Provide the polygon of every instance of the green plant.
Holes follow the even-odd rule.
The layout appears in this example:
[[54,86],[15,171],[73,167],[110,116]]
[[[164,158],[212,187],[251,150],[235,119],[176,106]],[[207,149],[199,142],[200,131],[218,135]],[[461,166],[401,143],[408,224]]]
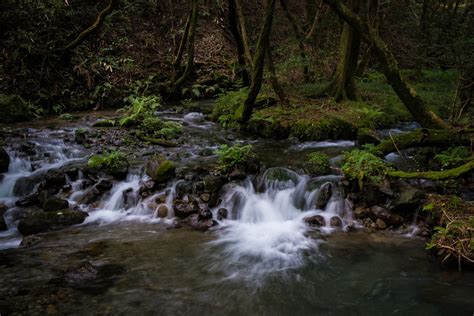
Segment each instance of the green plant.
[[443,169],[448,168],[454,168],[459,166],[467,162],[471,155],[466,147],[454,147],[446,150],[434,156],[434,160],[439,163],[440,163]]
[[347,177],[351,180],[357,180],[360,188],[362,188],[364,183],[377,184],[381,182],[389,171],[392,169],[389,165],[380,158],[367,151],[361,150],[353,150],[344,154],[344,163],[342,167],[342,170]]
[[182,124],[176,122],[168,121],[164,121],[163,124],[162,128],[154,133],[155,137],[157,137],[167,139],[172,139],[176,138],[180,135],[181,135],[183,131],[183,127]]
[[101,155],[94,155],[90,157],[87,164],[90,168],[99,169],[113,169],[117,168],[122,165],[124,160],[126,160],[125,155],[118,151],[114,150],[113,151],[107,152]]
[[246,98],[248,93],[248,88],[242,88],[241,90],[229,92],[225,94],[220,95],[215,104],[211,116],[212,120],[217,120],[222,126],[226,127],[230,127],[240,119],[242,115],[243,107]]
[[76,115],[73,115],[69,113],[64,113],[59,116],[59,119],[66,121],[70,121],[74,120],[78,118]]
[[241,164],[245,164],[247,161],[255,156],[252,145],[235,145],[230,147],[227,145],[221,145],[220,148],[215,151],[219,158],[219,167],[224,171],[229,171]]
[[308,159],[306,163],[306,167],[310,173],[317,174],[325,174],[329,172],[330,170],[330,163],[329,158],[327,155],[320,152],[313,152],[307,155]]
[[384,112],[376,108],[371,108],[363,106],[365,107],[357,108],[355,110],[359,115],[359,117],[362,122],[359,126],[366,126],[372,129],[375,129],[377,119],[383,115],[384,115]]
[[126,110],[125,115],[121,118],[119,122],[121,127],[126,127],[140,124],[146,117],[153,116],[155,111],[160,107],[161,103],[161,98],[158,96],[148,96],[144,97],[138,97],[134,98],[130,106]]

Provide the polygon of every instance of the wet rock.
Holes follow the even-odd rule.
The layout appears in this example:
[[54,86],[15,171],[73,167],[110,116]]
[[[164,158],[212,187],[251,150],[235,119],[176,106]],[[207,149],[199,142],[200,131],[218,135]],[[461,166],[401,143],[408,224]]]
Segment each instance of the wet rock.
[[8,228],[5,221],[4,216],[4,215],[8,209],[8,207],[6,205],[2,204],[0,204],[0,231],[4,231],[8,229]]
[[424,192],[414,187],[402,187],[399,197],[394,201],[393,209],[399,212],[404,211],[413,211],[419,207],[421,203],[424,196]]
[[237,168],[238,169],[234,169],[229,175],[229,178],[232,180],[242,180],[246,178],[247,176],[247,174],[243,171],[241,169]]
[[174,163],[161,157],[156,157],[148,162],[145,169],[147,175],[151,178],[158,183],[162,183],[166,182],[170,180],[174,177],[176,168]]
[[316,208],[319,209],[324,209],[331,198],[333,189],[332,188],[332,183],[328,182],[327,182],[320,187],[318,195],[316,201]]
[[10,158],[7,152],[1,147],[0,148],[0,173],[3,173],[8,171],[9,166],[10,162]]
[[122,192],[123,206],[126,208],[124,209],[128,209],[138,204],[139,198],[135,193],[133,189],[133,188],[130,187]]
[[220,208],[217,213],[217,219],[221,221],[228,218],[228,210],[225,208]]
[[82,129],[78,129],[75,131],[74,140],[75,142],[79,144],[83,144],[85,143],[87,138],[86,135],[86,131]]
[[30,178],[28,177],[20,177],[15,183],[13,189],[13,194],[16,196],[24,196],[32,192],[37,184]]
[[176,186],[176,196],[180,198],[181,198],[187,194],[191,194],[193,191],[193,183],[190,181],[180,181]]
[[30,214],[25,218],[20,220],[18,224],[18,228],[19,232],[23,235],[30,235],[48,231],[61,229],[70,226],[82,223],[88,215],[87,213],[75,210],[66,209],[61,211],[53,212],[35,211]]
[[57,197],[51,197],[46,200],[46,201],[43,206],[43,210],[46,212],[53,212],[58,211],[69,208],[69,203],[67,200],[61,199]]
[[162,218],[166,218],[168,215],[168,206],[165,204],[160,204],[156,209],[154,215],[154,217]]
[[335,216],[330,219],[330,226],[333,227],[342,227],[342,221],[339,217]]
[[354,214],[355,218],[359,219],[363,219],[369,216],[370,214],[370,210],[364,207],[358,207],[354,210]]
[[201,202],[202,201],[207,203],[208,201],[209,203],[209,201],[211,197],[209,193],[204,193],[200,195]]
[[187,224],[192,228],[196,230],[202,231],[206,231],[213,226],[217,224],[216,222],[211,219],[201,220],[199,220],[199,215],[197,214],[193,214],[187,218],[185,222]]
[[304,221],[310,225],[313,226],[321,227],[319,226],[325,226],[325,220],[323,216],[319,215],[317,215],[313,216],[304,218]]
[[30,236],[25,236],[22,240],[20,244],[21,247],[29,247],[35,245],[39,243],[43,240],[43,237],[36,235],[28,235]]
[[66,183],[66,178],[65,174],[66,173],[61,170],[57,169],[52,169],[47,172],[45,176],[45,181],[43,186],[42,187],[50,192],[54,192],[57,193]]
[[209,175],[204,177],[203,181],[204,183],[204,187],[205,191],[212,193],[218,193],[221,189],[224,183],[224,180],[219,176],[211,175]]
[[155,187],[155,183],[153,180],[149,180],[145,182],[142,182],[138,191],[139,195],[143,198],[145,198],[151,195],[152,193],[153,188]]
[[101,194],[102,194],[112,189],[113,185],[112,181],[111,181],[107,179],[102,179],[95,185],[95,189]]
[[197,201],[187,202],[180,200],[176,199],[174,202],[174,207],[175,215],[180,218],[185,218],[189,216],[198,212],[199,210],[199,205]]
[[380,143],[380,139],[376,132],[372,129],[366,128],[359,128],[357,132],[357,141],[359,146],[361,146],[367,144],[372,144],[376,145]]
[[400,215],[396,214],[394,214],[388,210],[382,207],[378,206],[374,206],[370,208],[370,216],[372,220],[376,221],[376,219],[380,219],[384,221],[386,224],[394,226],[398,226],[402,224],[403,223],[403,219]]
[[387,225],[386,224],[382,219],[378,218],[375,222],[375,228],[378,230],[383,230],[387,228]]
[[198,217],[200,221],[210,219],[212,219],[212,213],[207,205],[201,205],[199,210],[198,213]]
[[22,207],[28,207],[38,205],[40,204],[39,195],[36,193],[25,196],[19,199],[15,202],[15,206]]

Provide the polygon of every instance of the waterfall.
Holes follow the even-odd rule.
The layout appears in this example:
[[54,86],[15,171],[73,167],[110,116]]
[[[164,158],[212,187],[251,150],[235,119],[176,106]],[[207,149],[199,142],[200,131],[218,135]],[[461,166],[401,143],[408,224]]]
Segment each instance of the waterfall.
[[243,270],[237,269],[231,273],[251,276],[258,274],[279,271],[295,268],[304,263],[304,251],[317,248],[319,241],[309,236],[310,226],[305,222],[305,218],[320,215],[326,219],[326,224],[321,228],[321,232],[330,233],[334,228],[330,226],[331,218],[337,217],[344,228],[352,222],[352,208],[344,199],[334,183],[332,193],[324,209],[316,209],[314,199],[318,196],[320,188],[309,190],[309,176],[301,176],[290,170],[282,168],[272,168],[267,170],[261,178],[256,181],[256,186],[249,178],[241,185],[229,185],[220,205],[213,210],[215,215],[220,208],[226,208],[229,212],[229,219],[221,222],[224,227],[220,232],[219,238],[210,244],[223,247],[228,263],[248,263]]

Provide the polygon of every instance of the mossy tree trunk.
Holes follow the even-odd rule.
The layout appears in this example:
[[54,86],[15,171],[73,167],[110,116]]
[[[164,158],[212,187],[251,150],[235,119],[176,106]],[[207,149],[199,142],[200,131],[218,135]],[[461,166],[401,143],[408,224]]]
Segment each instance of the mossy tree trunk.
[[172,71],[171,82],[175,83],[177,74],[179,74],[182,60],[186,47],[189,31],[192,13],[192,11],[191,11],[187,19],[183,33],[177,53],[172,65]]
[[186,61],[186,65],[184,71],[180,77],[173,83],[171,90],[171,95],[175,95],[191,74],[194,68],[194,54],[195,38],[197,25],[199,0],[192,0],[192,6],[191,10],[189,30],[187,35],[186,46],[186,55],[187,53]]
[[240,31],[239,30],[239,24],[238,15],[236,9],[236,0],[228,0],[228,11],[229,25],[230,31],[234,38],[236,46],[237,54],[237,60],[239,65],[239,69],[237,70],[237,74],[241,79],[244,86],[250,86],[250,81],[249,74],[246,63],[245,54],[245,49]]
[[[344,23],[343,30],[341,36],[339,48],[339,58],[333,78],[326,91],[327,94],[335,98],[337,102],[349,100],[357,100],[357,94],[355,81],[355,77],[358,63],[358,59],[360,50],[361,38],[359,31],[347,23]],[[348,6],[354,12],[358,12],[360,7],[360,0],[348,0]]]
[[305,50],[305,44],[304,46],[305,37],[303,32],[299,26],[296,20],[289,10],[287,5],[286,0],[280,0],[281,7],[284,11],[286,17],[290,23],[292,27],[293,31],[298,42],[299,51],[302,64],[303,73],[305,82],[307,82],[310,80],[308,62]]
[[258,38],[253,65],[254,65],[252,73],[252,81],[248,96],[245,101],[241,121],[242,124],[248,122],[251,116],[257,96],[261,88],[263,76],[265,60],[265,56],[269,48],[271,29],[273,21],[273,17],[276,1],[277,0],[268,0],[266,6],[263,26]]
[[315,39],[316,33],[317,28],[322,15],[323,15],[322,10],[323,12],[323,0],[320,0],[317,10],[317,11],[312,22],[309,32],[307,33],[305,37],[305,41],[310,42],[311,42]]
[[236,10],[240,30],[241,34],[242,42],[244,48],[245,56],[247,60],[247,64],[252,71],[253,67],[253,61],[249,43],[248,38],[243,10],[241,2],[241,0],[235,0]]
[[290,104],[289,100],[284,90],[280,84],[277,77],[273,59],[271,47],[269,47],[266,54],[267,62],[269,73],[270,81],[273,89],[277,95],[281,103],[285,106],[289,106]]
[[414,119],[424,127],[431,128],[445,129],[449,127],[442,119],[429,109],[425,102],[418,96],[416,92],[401,75],[396,59],[386,44],[380,36],[377,30],[364,21],[340,0],[324,0],[342,19],[358,31],[366,42],[373,44],[374,51],[381,64],[383,72],[388,82],[396,93],[404,105],[411,114]]

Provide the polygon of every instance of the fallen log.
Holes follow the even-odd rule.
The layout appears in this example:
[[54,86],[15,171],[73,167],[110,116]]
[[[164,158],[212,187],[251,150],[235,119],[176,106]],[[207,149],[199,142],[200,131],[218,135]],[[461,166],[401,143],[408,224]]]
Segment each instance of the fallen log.
[[474,159],[473,159],[463,165],[452,169],[440,171],[413,172],[395,171],[389,171],[387,174],[388,176],[393,178],[412,179],[418,179],[441,180],[453,179],[458,178],[463,175],[473,170],[474,170]]

